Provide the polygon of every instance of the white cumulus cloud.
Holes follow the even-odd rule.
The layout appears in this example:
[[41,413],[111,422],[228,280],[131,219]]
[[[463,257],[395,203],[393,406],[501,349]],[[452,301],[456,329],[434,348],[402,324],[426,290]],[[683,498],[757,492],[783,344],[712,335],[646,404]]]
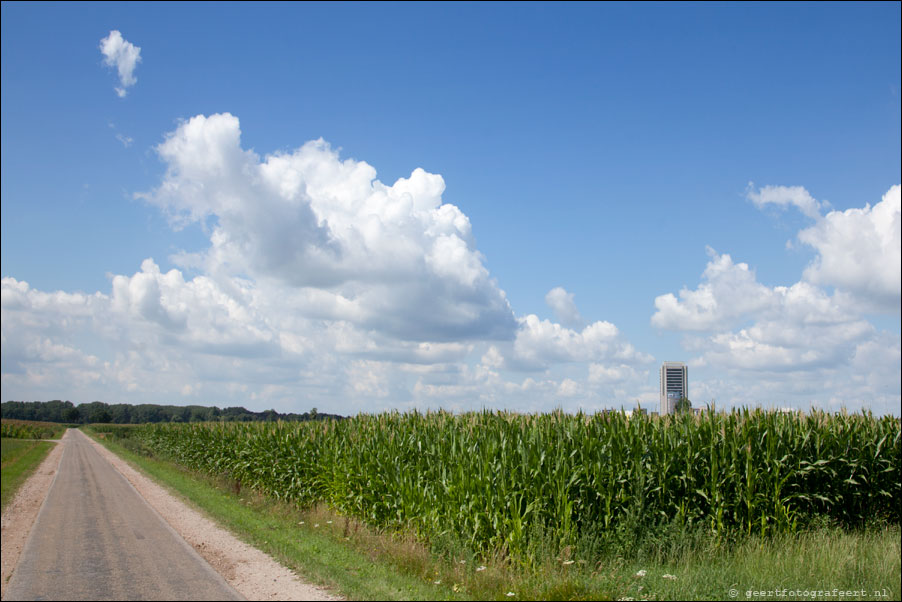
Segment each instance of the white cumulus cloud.
[[843,211],[832,211],[810,227],[801,231],[798,236],[799,240],[815,249],[818,255],[804,273],[805,279],[816,284],[831,285],[850,293],[863,303],[898,313],[902,299],[902,210],[900,206],[900,185],[891,188],[874,207],[867,205],[861,209],[854,208]]
[[[874,328],[854,312],[850,312],[844,303],[808,282],[801,281],[791,286],[766,287],[757,281],[753,272],[746,263],[734,263],[728,254],[721,255],[709,249],[712,256],[703,275],[704,282],[695,290],[682,290],[678,299],[672,294],[659,296],[655,302],[657,311],[652,317],[652,323],[660,327],[680,331],[716,331],[708,339],[690,339],[686,342],[692,349],[702,351],[701,364],[757,370],[796,370],[818,365],[835,365],[847,363],[857,343],[875,334]],[[744,323],[750,323],[736,331],[729,330]]]
[[746,263],[734,263],[729,254],[719,254],[708,246],[707,250],[711,259],[702,275],[703,282],[694,290],[682,289],[678,298],[670,292],[655,298],[656,311],[651,320],[652,324],[660,328],[672,330],[689,330],[704,331],[728,326],[771,305],[774,301],[773,291],[758,282],[754,272]]
[[815,224],[800,231],[797,239],[818,253],[803,274],[804,279],[815,284],[833,286],[850,296],[864,310],[898,313],[902,299],[902,214],[900,210],[900,185],[894,185],[873,208],[869,203],[862,208],[853,208],[843,211],[831,211],[822,216],[821,211],[828,207],[828,203],[816,201],[804,187],[766,186],[756,191],[750,182],[746,195],[759,209],[771,204],[782,207],[795,206]]
[[542,320],[531,314],[520,319],[520,325],[513,345],[510,366],[525,369],[544,369],[552,364],[562,362],[601,362],[615,360],[624,360],[636,363],[643,363],[651,361],[651,357],[638,351],[629,343],[624,341],[615,325],[605,321],[597,321],[579,331],[567,328],[547,320]]
[[342,157],[322,139],[264,157],[242,147],[239,121],[229,113],[190,118],[168,134],[156,150],[167,168],[159,187],[139,196],[167,213],[174,228],[201,226],[210,243],[198,253],[175,255],[176,268],[164,269],[150,257],[132,274],[112,275],[109,293],[42,292],[12,278],[2,279],[3,394],[9,399],[100,399],[133,402],[188,401],[303,411],[314,405],[326,411],[349,413],[387,409],[508,407],[522,411],[551,409],[561,403],[572,409],[594,409],[646,390],[648,356],[635,350],[611,323],[600,320],[584,326],[570,294],[562,289],[549,292],[549,301],[572,328],[531,316],[517,318],[477,248],[467,216],[458,207],[443,200],[443,177],[418,169],[390,185],[380,182],[369,163]]
[[473,338],[511,339],[517,325],[504,293],[491,278],[473,238],[468,218],[454,205],[443,202],[444,180],[419,168],[390,186],[376,180],[376,171],[365,162],[342,158],[323,140],[310,142],[290,152],[262,157],[241,148],[239,120],[230,114],[194,117],[180,125],[157,149],[168,168],[163,184],[144,198],[166,209],[178,225],[213,219],[211,246],[201,259],[208,272],[247,273],[258,279],[269,279],[288,289],[305,307],[316,306],[331,319],[341,319],[403,339],[440,341]]

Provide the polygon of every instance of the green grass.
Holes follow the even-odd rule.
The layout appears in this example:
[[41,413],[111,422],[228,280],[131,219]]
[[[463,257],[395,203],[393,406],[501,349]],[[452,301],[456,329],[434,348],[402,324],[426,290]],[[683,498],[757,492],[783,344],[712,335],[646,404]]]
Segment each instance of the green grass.
[[[733,543],[711,539],[691,545],[663,560],[649,557],[644,560],[614,561],[612,567],[599,569],[599,578],[618,590],[617,597],[655,600],[716,600],[739,599],[772,600],[848,599],[861,600],[886,599],[898,600],[900,596],[900,531],[898,526],[851,531],[828,527],[792,535],[781,535],[765,538],[752,536]],[[833,589],[844,591],[834,595]]]
[[46,442],[1,438],[0,443],[0,465],[2,469],[0,473],[0,508],[5,509],[8,502],[12,500],[19,488],[35,470],[49,453],[55,444]]
[[668,566],[668,573],[678,576],[676,580],[665,580],[658,574],[648,575],[648,588],[663,599],[679,599],[685,596],[697,598],[722,599],[733,589],[743,598],[801,600],[827,597],[807,595],[803,592],[842,590],[846,592],[858,590],[859,594],[843,595],[845,599],[874,599],[876,591],[885,592],[890,599],[900,599],[900,530],[896,526],[851,532],[827,528],[792,536],[782,535],[764,540],[753,537],[741,542],[725,555],[714,547],[701,553],[691,554]]
[[451,537],[433,540],[429,548],[411,535],[381,532],[320,505],[305,511],[241,487],[236,482],[204,476],[167,461],[141,455],[148,452],[138,440],[104,438],[105,445],[249,543],[265,551],[307,579],[351,599],[484,599],[607,600],[624,598],[645,599],[729,599],[732,590],[738,599],[812,600],[811,591],[831,591],[818,598],[838,599],[831,590],[843,590],[842,599],[900,599],[900,527],[875,525],[857,530],[845,530],[826,523],[799,533],[766,537],[742,536],[735,539],[712,535],[703,528],[692,530],[678,528],[653,534],[625,532],[620,547],[610,547],[610,537],[602,548],[589,536],[560,552],[552,536],[542,550],[543,534],[535,534],[537,560],[527,566],[503,557],[479,557]]

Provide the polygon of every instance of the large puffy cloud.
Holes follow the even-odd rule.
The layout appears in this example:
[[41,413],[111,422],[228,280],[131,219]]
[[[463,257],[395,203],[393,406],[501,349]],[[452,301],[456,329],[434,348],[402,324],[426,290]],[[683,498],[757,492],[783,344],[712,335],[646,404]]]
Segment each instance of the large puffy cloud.
[[141,271],[130,277],[120,275],[113,277],[110,309],[133,329],[148,327],[159,340],[217,355],[236,355],[246,357],[277,354],[281,344],[277,332],[266,320],[257,291],[250,283],[232,279],[226,288],[209,277],[201,276],[185,281],[182,273],[175,269],[163,274],[154,262],[149,259],[142,262]]
[[868,203],[862,208],[853,208],[843,211],[831,211],[822,216],[821,211],[828,203],[816,201],[804,187],[766,186],[756,192],[750,182],[747,196],[759,209],[771,204],[782,207],[795,206],[815,224],[800,231],[797,239],[818,253],[803,274],[805,280],[814,284],[832,286],[844,293],[863,310],[898,313],[902,299],[902,211],[900,207],[900,186],[896,185],[883,195],[882,200],[873,207]]
[[[696,364],[757,370],[799,370],[821,365],[836,365],[848,363],[856,344],[874,334],[874,328],[855,313],[850,313],[841,302],[810,283],[799,282],[789,287],[781,286],[770,288],[759,283],[746,263],[733,263],[729,255],[721,255],[709,249],[711,258],[703,275],[704,281],[696,290],[681,290],[679,301],[673,294],[660,295],[655,302],[657,310],[651,322],[660,327],[680,331],[717,331],[706,339],[687,338],[689,349],[704,352]],[[736,331],[728,330],[744,324],[748,324]]]
[[729,254],[719,254],[708,246],[707,252],[711,258],[702,276],[704,282],[695,290],[681,289],[678,300],[671,292],[655,298],[656,311],[651,320],[654,326],[671,330],[693,330],[702,331],[725,327],[742,318],[766,308],[774,303],[774,292],[756,281],[755,272],[745,263],[734,263]]
[[[55,380],[60,388],[68,380],[80,380],[79,375],[90,367],[98,382],[121,383],[127,388],[137,388],[137,381],[129,376],[140,374],[142,383],[157,394],[166,394],[166,388],[154,373],[181,373],[186,379],[197,378],[201,373],[218,378],[228,378],[227,356],[240,359],[281,356],[277,337],[258,316],[250,315],[252,304],[226,294],[208,278],[199,277],[187,282],[176,269],[163,274],[152,260],[145,260],[141,271],[132,276],[114,276],[112,295],[55,292],[47,293],[33,289],[25,282],[4,277],[2,291],[3,379],[6,388],[9,375],[31,375],[33,381]],[[39,374],[57,374],[56,379],[38,378]],[[245,373],[235,378],[249,378]]]
[[[813,225],[799,232],[798,239],[816,250],[817,254],[802,276],[802,282],[814,286],[828,285],[836,288],[830,302],[851,314],[877,310],[898,312],[902,295],[902,213],[900,206],[900,185],[891,188],[877,205],[830,212],[821,217],[819,210],[825,205],[817,201],[802,187],[764,187],[759,192],[751,191],[747,194],[759,207],[769,204],[794,205],[815,221]],[[656,298],[652,324],[665,329],[706,331],[727,328],[745,319],[751,319],[784,307],[785,296],[778,294],[781,288],[771,289],[758,283],[754,273],[746,263],[734,263],[728,254],[718,254],[709,247],[708,252],[712,258],[702,276],[703,282],[694,290],[682,289],[678,297],[669,292]],[[803,290],[797,284],[793,290]]]
[[2,292],[0,296],[0,311],[2,322],[2,335],[0,339],[0,356],[2,360],[2,380],[4,391],[21,383],[31,391],[46,392],[45,398],[59,398],[68,394],[68,390],[97,386],[102,380],[103,361],[74,336],[74,332],[95,331],[103,327],[102,317],[108,310],[107,298],[100,294],[90,295],[60,292],[47,293],[31,288],[27,282],[8,277],[2,279]]
[[19,378],[30,373],[34,382],[45,383],[51,380],[46,366],[55,364],[66,366],[74,380],[94,380],[98,359],[90,353],[79,350],[69,335],[71,331],[92,325],[107,309],[106,298],[101,294],[92,295],[58,292],[50,293],[34,290],[25,282],[8,277],[2,279],[2,292],[0,296],[0,310],[2,314],[2,370],[4,382],[8,377]]
[[517,325],[506,297],[489,274],[473,238],[469,220],[456,206],[442,202],[443,178],[420,169],[388,186],[376,179],[376,171],[365,162],[341,158],[322,140],[310,142],[292,152],[270,155],[261,160],[254,152],[241,149],[239,120],[228,113],[209,116],[197,116],[184,123],[157,148],[168,169],[163,185],[144,198],[165,208],[177,224],[213,220],[210,248],[200,260],[209,272],[248,273],[255,278],[271,280],[326,311],[332,319],[341,319],[403,339],[442,341],[475,338],[510,339]]
[[619,362],[644,363],[651,361],[651,357],[638,351],[629,343],[623,340],[616,326],[607,321],[598,321],[585,327],[580,331],[567,328],[547,320],[542,320],[531,314],[520,319],[520,326],[514,343],[509,365],[523,369],[545,369],[551,364],[565,362]]
[[[643,389],[645,378],[640,365],[648,360],[624,341],[612,324],[599,322],[577,333],[532,316],[523,319],[518,342],[419,342],[399,340],[340,320],[311,319],[298,315],[293,298],[276,296],[266,285],[232,279],[224,283],[204,275],[188,279],[178,270],[161,271],[153,260],[146,260],[133,276],[113,276],[111,295],[44,293],[12,278],[3,279],[3,391],[31,390],[30,398],[62,398],[161,403],[174,401],[303,410],[312,406],[345,413],[401,408],[477,409],[488,406],[538,412],[558,406],[589,410],[619,404]],[[540,377],[517,375],[522,369],[545,371]]]
[[560,289],[549,294],[549,302],[574,330],[533,316],[517,319],[477,249],[468,218],[459,208],[443,201],[443,178],[418,169],[391,185],[382,184],[368,163],[342,158],[321,139],[291,151],[262,157],[242,147],[238,119],[225,114],[195,117],[180,124],[156,149],[167,169],[159,187],[139,196],[165,211],[176,229],[199,223],[211,242],[202,252],[174,256],[178,269],[163,270],[150,258],[133,275],[112,275],[110,294],[44,293],[14,279],[3,280],[3,391],[7,395],[30,398],[62,397],[140,402],[199,402],[303,410],[313,406],[342,413],[411,407],[551,409],[562,399],[572,408],[595,409],[646,387],[641,366],[649,360],[625,341],[613,324],[602,321],[583,327],[571,295]]
[[845,211],[832,211],[810,227],[801,231],[798,236],[800,241],[814,248],[818,254],[812,264],[805,270],[804,277],[812,283],[834,286],[851,293],[862,303],[898,313],[902,299],[902,210],[900,206],[900,186],[896,185],[890,189],[874,207],[867,205],[862,209],[853,208]]
[[[900,339],[897,333],[876,332],[857,343],[847,342],[842,346],[848,357],[842,365],[828,364],[814,362],[795,370],[750,370],[745,366],[732,367],[718,365],[716,370],[709,370],[710,377],[692,384],[693,400],[715,401],[718,407],[733,405],[759,405],[767,407],[793,407],[804,410],[818,408],[830,411],[868,409],[880,414],[900,415],[900,391],[902,387],[902,376],[899,371],[900,357]],[[690,367],[690,379],[692,373],[700,370]],[[818,349],[809,350],[817,354]]]
[[125,40],[118,30],[112,30],[109,35],[101,40],[100,49],[104,57],[104,64],[117,69],[120,83],[120,87],[114,88],[120,97],[126,97],[127,89],[138,81],[134,74],[137,63],[141,61],[140,48]]
[[847,313],[833,300],[822,291],[806,283],[799,282],[791,287],[774,287],[774,304],[763,313],[753,325],[738,331],[715,334],[705,342],[702,359],[705,364],[744,370],[797,371],[823,367],[835,367],[848,365],[859,343],[874,338],[876,331],[870,323]]

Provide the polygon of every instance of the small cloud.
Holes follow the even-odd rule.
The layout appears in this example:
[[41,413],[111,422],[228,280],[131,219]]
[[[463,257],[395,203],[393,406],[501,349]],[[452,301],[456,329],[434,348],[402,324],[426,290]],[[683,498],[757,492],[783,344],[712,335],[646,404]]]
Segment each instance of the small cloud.
[[115,137],[118,141],[122,143],[125,148],[127,148],[131,146],[133,142],[133,138],[124,135],[118,132]]
[[104,64],[117,69],[121,86],[114,88],[121,99],[127,95],[127,88],[135,84],[137,79],[134,75],[134,71],[137,65],[141,60],[140,53],[141,49],[124,39],[118,30],[113,30],[107,37],[101,40],[99,48],[104,56]]
[[755,192],[753,183],[749,182],[746,192],[746,198],[751,201],[760,209],[768,205],[774,205],[784,208],[790,205],[797,207],[804,215],[814,219],[819,218],[821,209],[830,205],[826,202],[820,202],[813,198],[803,186],[766,186]]
[[570,328],[580,328],[584,325],[584,321],[575,304],[573,293],[569,293],[561,287],[556,287],[548,292],[545,297],[546,304],[553,310],[559,322]]

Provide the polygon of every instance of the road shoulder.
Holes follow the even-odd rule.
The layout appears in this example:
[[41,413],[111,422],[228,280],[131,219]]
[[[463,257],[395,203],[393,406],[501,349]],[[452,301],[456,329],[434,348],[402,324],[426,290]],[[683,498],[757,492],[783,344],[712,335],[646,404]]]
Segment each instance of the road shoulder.
[[[31,477],[26,480],[7,507],[0,518],[0,536],[2,543],[0,550],[0,597],[5,597],[7,585],[14,571],[29,534],[57,472],[64,448],[63,444],[56,444]],[[69,436],[68,430],[63,439]]]

